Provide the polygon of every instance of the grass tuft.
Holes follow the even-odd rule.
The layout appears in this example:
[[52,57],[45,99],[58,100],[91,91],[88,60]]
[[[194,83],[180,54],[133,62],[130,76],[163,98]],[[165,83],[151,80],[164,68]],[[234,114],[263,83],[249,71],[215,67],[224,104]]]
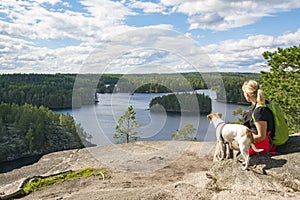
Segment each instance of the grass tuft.
[[36,178],[32,179],[26,183],[23,189],[23,194],[26,195],[30,194],[31,192],[39,190],[46,187],[54,184],[58,184],[71,180],[78,179],[82,177],[99,176],[101,176],[103,180],[107,178],[109,178],[109,176],[106,170],[102,169],[101,170],[92,168],[86,168],[76,171],[68,172],[61,174],[49,177],[43,178]]

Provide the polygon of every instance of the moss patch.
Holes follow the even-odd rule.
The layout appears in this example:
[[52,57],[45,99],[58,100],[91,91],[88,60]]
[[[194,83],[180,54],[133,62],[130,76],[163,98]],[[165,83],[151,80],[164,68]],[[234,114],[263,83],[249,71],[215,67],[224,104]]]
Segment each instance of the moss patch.
[[99,176],[103,179],[109,178],[109,176],[106,170],[100,169],[102,170],[91,168],[86,168],[76,171],[72,171],[64,173],[57,175],[46,177],[40,177],[31,179],[24,185],[23,190],[23,195],[27,195],[34,191],[36,191],[46,187],[50,185],[63,183],[63,182],[71,180],[78,179],[82,177]]

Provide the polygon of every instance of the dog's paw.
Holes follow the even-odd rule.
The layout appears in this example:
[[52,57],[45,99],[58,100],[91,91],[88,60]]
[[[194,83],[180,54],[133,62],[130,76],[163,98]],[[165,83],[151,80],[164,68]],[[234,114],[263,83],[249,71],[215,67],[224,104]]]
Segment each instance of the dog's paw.
[[242,164],[243,164],[243,166],[242,170],[247,170],[249,166],[249,162],[244,161]]
[[245,163],[243,163],[242,171],[243,170],[248,170],[249,165],[248,165]]
[[226,158],[223,156],[217,155],[218,160],[222,161],[223,160]]

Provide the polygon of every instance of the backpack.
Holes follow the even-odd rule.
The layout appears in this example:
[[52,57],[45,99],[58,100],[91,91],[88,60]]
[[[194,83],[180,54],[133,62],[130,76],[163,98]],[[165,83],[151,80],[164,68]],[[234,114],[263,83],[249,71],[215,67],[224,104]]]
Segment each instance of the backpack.
[[[275,133],[273,138],[271,138],[273,144],[277,145],[278,146],[282,145],[286,143],[289,137],[288,126],[285,119],[285,115],[283,110],[282,109],[279,104],[273,103],[267,103],[266,106],[269,110],[270,109],[273,115],[275,126]],[[254,122],[255,122],[254,116],[254,112],[253,111],[252,117]]]

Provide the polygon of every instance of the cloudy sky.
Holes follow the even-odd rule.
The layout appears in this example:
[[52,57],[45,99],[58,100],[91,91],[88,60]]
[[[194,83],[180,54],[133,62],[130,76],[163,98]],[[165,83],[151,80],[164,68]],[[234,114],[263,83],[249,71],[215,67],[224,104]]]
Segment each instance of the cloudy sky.
[[229,0],[158,0],[148,1],[124,0],[1,0],[0,9],[0,73],[69,73],[92,72],[101,73],[176,72],[200,70],[205,71],[213,69],[218,71],[249,72],[257,72],[268,69],[263,67],[266,62],[261,55],[264,51],[273,51],[278,47],[287,47],[300,44],[300,0],[252,0],[247,1]]

